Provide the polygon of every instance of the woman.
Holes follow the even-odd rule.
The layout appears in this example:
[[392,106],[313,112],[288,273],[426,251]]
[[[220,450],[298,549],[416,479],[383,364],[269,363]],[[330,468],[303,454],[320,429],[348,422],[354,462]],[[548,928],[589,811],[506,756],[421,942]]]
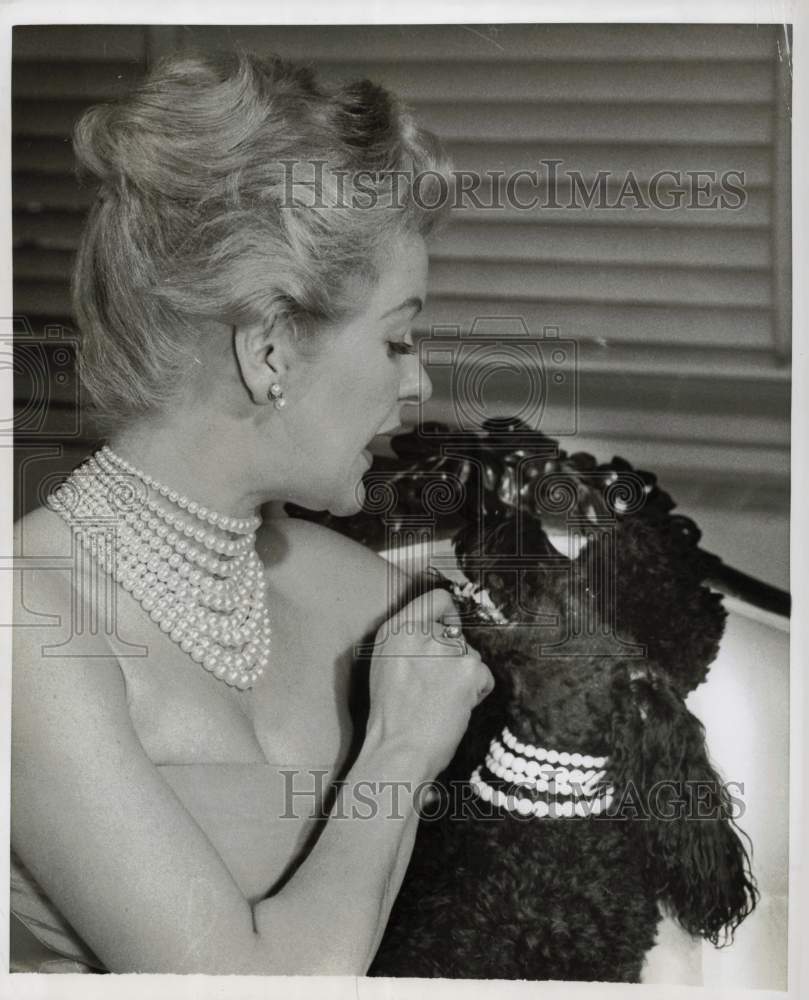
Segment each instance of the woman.
[[[348,515],[360,509],[370,439],[399,425],[401,407],[427,398],[431,390],[408,331],[426,293],[426,238],[440,214],[423,208],[437,199],[407,186],[420,173],[436,182],[447,173],[434,144],[386,92],[366,82],[327,92],[303,69],[244,56],[219,63],[197,58],[169,61],[126,100],[88,111],[76,129],[79,164],[101,183],[76,262],[73,303],[82,333],[82,375],[100,413],[110,421],[109,444],[18,526],[23,555],[67,557],[66,568],[24,572],[13,671],[12,844],[15,853],[12,909],[56,951],[109,971],[269,974],[363,974],[372,959],[409,858],[417,821],[415,796],[402,793],[391,809],[389,782],[413,791],[448,763],[475,704],[491,690],[492,677],[473,650],[454,648],[450,598],[437,592],[404,602],[408,580],[380,558],[327,529],[278,515],[258,526],[258,508],[288,502]],[[353,753],[349,698],[354,646],[376,634],[363,745]],[[372,206],[347,199],[344,178],[398,170],[397,184]],[[108,615],[113,624],[75,636],[77,615],[91,622]],[[349,765],[346,781],[330,805],[325,789]],[[312,818],[325,803],[331,816],[321,829]]]

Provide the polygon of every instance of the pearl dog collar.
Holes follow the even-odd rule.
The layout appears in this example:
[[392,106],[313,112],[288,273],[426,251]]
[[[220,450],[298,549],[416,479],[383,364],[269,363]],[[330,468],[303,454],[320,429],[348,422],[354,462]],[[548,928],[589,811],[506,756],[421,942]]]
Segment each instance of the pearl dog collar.
[[[520,742],[505,726],[501,736],[509,750],[496,738],[492,739],[484,764],[475,768],[469,780],[473,790],[482,800],[526,817],[532,815],[538,818],[577,817],[600,814],[611,805],[614,790],[613,786],[603,789],[602,784],[606,774],[607,757],[549,750]],[[482,770],[493,776],[496,780],[512,787],[514,791],[506,792],[492,785],[481,774]]]

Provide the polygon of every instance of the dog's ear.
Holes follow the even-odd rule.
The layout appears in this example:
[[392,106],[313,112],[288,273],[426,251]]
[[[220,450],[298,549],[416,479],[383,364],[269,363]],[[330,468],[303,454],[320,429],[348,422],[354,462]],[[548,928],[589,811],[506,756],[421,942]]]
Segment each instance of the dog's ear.
[[612,813],[639,825],[649,876],[657,893],[688,933],[701,936],[719,947],[720,935],[729,944],[738,925],[753,911],[759,896],[751,870],[750,857],[737,831],[733,809],[740,805],[711,764],[705,743],[705,730],[667,680],[655,676],[649,669],[616,676],[612,737],[611,773],[615,788]]

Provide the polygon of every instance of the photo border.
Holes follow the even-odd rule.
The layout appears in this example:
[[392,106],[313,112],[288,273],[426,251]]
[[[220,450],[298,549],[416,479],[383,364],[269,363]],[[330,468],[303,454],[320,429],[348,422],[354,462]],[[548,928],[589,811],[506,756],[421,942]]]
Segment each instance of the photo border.
[[[795,60],[792,165],[792,178],[809,176],[806,137],[809,132],[808,85],[803,54],[809,42],[806,5],[788,0],[763,4],[747,0],[641,0],[603,3],[555,0],[539,5],[518,0],[507,7],[491,2],[390,1],[384,6],[310,0],[307,19],[280,5],[277,11],[266,4],[242,0],[164,3],[153,0],[118,4],[76,1],[66,10],[64,3],[11,2],[0,9],[0,55],[5,71],[0,77],[3,114],[7,121],[2,140],[3,163],[10,178],[10,91],[11,27],[16,24],[359,24],[498,23],[541,22],[666,23],[793,23]],[[266,997],[268,989],[281,989],[290,1000],[313,997],[417,997],[421,1000],[459,996],[470,998],[507,997],[625,997],[630,993],[639,997],[748,996],[751,990],[675,986],[495,981],[389,980],[360,977],[260,977],[137,975],[92,976],[8,973],[8,894],[4,891],[0,908],[0,995],[18,997],[156,997]],[[792,607],[790,653],[790,752],[789,991],[754,990],[756,998],[798,997],[801,983],[809,992],[809,959],[800,932],[807,920],[804,901],[809,895],[809,866],[801,862],[801,846],[806,843],[807,805],[805,790],[807,687],[802,671],[809,621],[802,554],[809,550],[809,532],[802,502],[809,488],[806,459],[809,409],[806,400],[809,361],[804,330],[809,311],[807,281],[793,283],[791,503],[790,538]],[[0,707],[3,764],[0,788],[2,840],[8,846],[9,824],[10,669],[0,670]],[[10,184],[2,185],[0,295],[0,316],[12,316]],[[805,241],[808,201],[804,186],[793,184],[793,275],[809,274]],[[12,448],[2,448],[2,537],[6,552],[11,554]],[[3,418],[10,419],[13,411],[12,372],[0,372],[0,404]],[[11,662],[11,629],[3,629],[0,638],[0,662],[4,667]],[[1,586],[4,615],[11,609],[10,574],[4,572]],[[0,882],[9,886],[8,850],[3,847]]]

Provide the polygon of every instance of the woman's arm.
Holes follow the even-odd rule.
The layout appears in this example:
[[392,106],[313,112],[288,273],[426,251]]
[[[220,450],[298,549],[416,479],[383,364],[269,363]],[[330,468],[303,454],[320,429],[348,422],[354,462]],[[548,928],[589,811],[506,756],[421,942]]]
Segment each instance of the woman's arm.
[[[368,968],[401,877],[402,859],[410,856],[416,823],[408,798],[401,795],[400,820],[388,816],[386,793],[371,819],[330,819],[311,854],[279,894],[251,908],[216,851],[147,758],[132,727],[127,707],[125,680],[114,657],[42,657],[42,644],[54,641],[52,631],[30,628],[17,630],[13,676],[12,837],[20,856],[69,922],[112,971],[268,974],[362,974]],[[361,779],[418,780],[425,777],[408,754],[368,742],[347,777],[344,813],[351,814],[353,783]],[[60,600],[66,618],[69,613],[69,588],[62,579]]]
[[376,953],[411,856],[419,820],[412,803],[412,789],[422,780],[427,780],[426,774],[414,777],[414,763],[395,749],[370,746],[367,740],[342,786],[323,833],[305,862],[279,894],[261,902],[255,907],[256,927],[259,938],[274,936],[279,922],[301,929],[289,938],[287,960],[291,967],[305,973],[364,975]]

